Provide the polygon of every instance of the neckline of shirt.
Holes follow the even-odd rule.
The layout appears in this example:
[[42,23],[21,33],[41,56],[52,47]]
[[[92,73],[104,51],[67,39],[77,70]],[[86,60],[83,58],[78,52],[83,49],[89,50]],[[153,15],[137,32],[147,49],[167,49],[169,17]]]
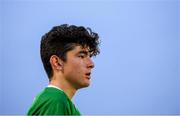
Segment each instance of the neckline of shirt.
[[64,91],[62,89],[54,85],[51,84],[46,87],[49,87],[55,88],[61,91]]

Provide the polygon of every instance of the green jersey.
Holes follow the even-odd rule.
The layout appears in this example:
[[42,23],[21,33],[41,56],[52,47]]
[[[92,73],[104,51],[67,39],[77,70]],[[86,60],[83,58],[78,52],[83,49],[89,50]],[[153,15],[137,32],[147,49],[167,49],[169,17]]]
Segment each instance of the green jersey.
[[29,110],[27,114],[28,115],[80,115],[80,113],[73,103],[72,102],[64,92],[56,88],[51,87],[47,87],[38,95],[37,95],[32,104],[32,105]]

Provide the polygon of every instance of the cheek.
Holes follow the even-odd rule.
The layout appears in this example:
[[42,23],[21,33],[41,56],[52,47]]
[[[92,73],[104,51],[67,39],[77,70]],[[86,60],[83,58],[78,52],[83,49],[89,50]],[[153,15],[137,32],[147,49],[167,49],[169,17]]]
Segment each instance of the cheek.
[[70,65],[72,65],[72,67],[77,68],[84,68],[85,67],[85,63],[82,59],[78,58],[75,58],[71,60]]
[[81,73],[83,69],[84,66],[82,61],[81,61],[77,59],[72,59],[74,60],[69,61],[67,65],[65,70],[67,73],[68,74],[69,73],[71,75],[77,75]]

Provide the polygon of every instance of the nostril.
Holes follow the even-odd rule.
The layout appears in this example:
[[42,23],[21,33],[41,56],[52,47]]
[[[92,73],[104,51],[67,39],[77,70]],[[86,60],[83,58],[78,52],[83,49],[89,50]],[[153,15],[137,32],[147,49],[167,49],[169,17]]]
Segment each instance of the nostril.
[[90,76],[91,73],[86,73],[86,75]]
[[93,64],[89,67],[94,68],[94,63],[91,63]]
[[94,68],[94,63],[91,58],[89,58],[88,65],[89,68]]

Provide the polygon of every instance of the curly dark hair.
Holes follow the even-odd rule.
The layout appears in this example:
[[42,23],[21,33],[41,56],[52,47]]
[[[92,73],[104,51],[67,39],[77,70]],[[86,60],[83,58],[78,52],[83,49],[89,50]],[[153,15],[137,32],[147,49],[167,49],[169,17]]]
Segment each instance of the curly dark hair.
[[58,57],[64,61],[66,61],[66,53],[71,50],[76,46],[74,45],[79,45],[83,47],[89,47],[91,55],[91,56],[95,56],[100,53],[98,46],[99,44],[99,37],[97,33],[93,32],[92,32],[90,28],[86,28],[82,26],[78,26],[72,25],[64,24],[62,25],[53,27],[49,32],[42,36],[40,48],[41,59],[43,63],[44,68],[48,76],[49,80],[50,80],[53,75],[52,73],[52,69],[51,65],[49,61],[51,56],[53,55],[57,55]]

